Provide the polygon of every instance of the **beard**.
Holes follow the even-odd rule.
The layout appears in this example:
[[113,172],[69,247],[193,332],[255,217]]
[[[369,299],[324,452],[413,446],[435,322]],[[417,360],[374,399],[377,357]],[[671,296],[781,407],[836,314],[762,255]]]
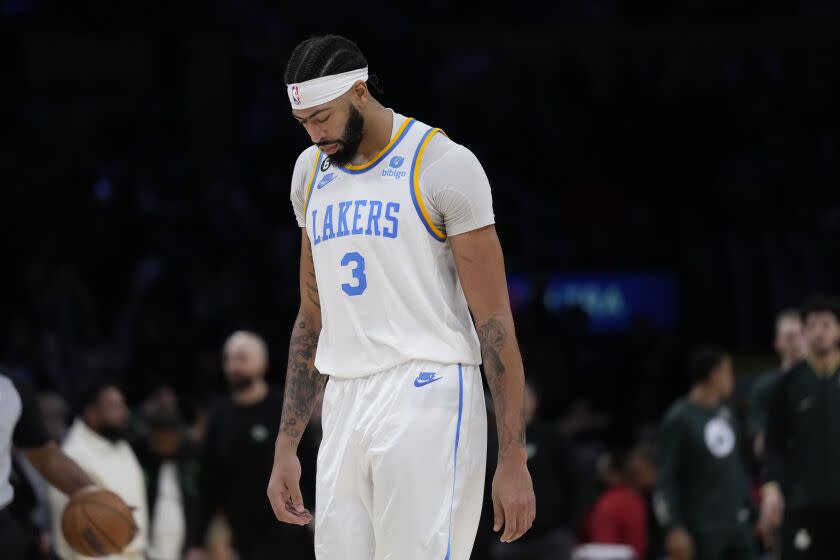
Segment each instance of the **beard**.
[[104,425],[95,431],[99,434],[99,435],[114,444],[124,439],[125,439],[126,431],[125,427],[121,427],[109,425]]
[[337,166],[344,166],[350,163],[357,153],[363,137],[364,123],[364,118],[360,112],[351,104],[349,106],[349,115],[341,140],[330,140],[319,142],[319,146],[335,143],[341,147],[332,155],[328,156],[330,163]]
[[228,384],[231,390],[236,393],[249,389],[257,379],[255,377],[238,374],[234,374],[228,378]]

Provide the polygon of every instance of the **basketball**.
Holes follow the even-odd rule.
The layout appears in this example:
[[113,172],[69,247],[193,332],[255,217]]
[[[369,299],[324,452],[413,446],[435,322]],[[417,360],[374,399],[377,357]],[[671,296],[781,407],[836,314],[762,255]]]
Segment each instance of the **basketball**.
[[121,552],[130,543],[136,533],[136,527],[131,510],[117,494],[104,489],[85,490],[72,497],[65,508],[62,517],[62,531],[69,546],[77,552],[87,556],[100,557]]

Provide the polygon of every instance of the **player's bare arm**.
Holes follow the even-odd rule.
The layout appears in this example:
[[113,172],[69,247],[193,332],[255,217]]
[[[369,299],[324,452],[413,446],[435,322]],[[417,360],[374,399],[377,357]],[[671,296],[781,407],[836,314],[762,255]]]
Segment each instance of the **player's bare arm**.
[[504,527],[501,542],[511,542],[522,536],[532,525],[536,510],[532,482],[527,467],[527,454],[525,445],[524,394],[524,369],[516,338],[506,283],[502,251],[494,225],[482,228],[449,238],[462,286],[477,327],[485,373],[492,394],[497,422],[499,445],[498,463],[492,486],[492,496],[494,511],[494,531]]
[[47,481],[65,494],[70,496],[83,489],[95,486],[93,482],[84,471],[52,441],[42,446],[22,449],[23,453],[32,464]]
[[301,230],[300,292],[301,304],[291,336],[283,407],[281,415],[280,430],[276,444],[274,465],[268,488],[268,495],[278,520],[292,524],[305,525],[313,519],[310,513],[304,506],[299,485],[301,473],[301,468],[297,453],[297,448],[304,430],[310,419],[317,397],[323,389],[326,379],[313,366],[321,325],[320,301],[309,238],[305,230]]

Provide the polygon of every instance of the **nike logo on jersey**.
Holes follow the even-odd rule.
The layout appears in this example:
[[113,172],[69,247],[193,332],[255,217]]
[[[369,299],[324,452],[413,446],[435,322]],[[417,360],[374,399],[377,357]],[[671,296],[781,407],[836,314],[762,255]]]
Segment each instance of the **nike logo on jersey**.
[[429,384],[435,381],[442,379],[442,377],[436,376],[436,372],[420,372],[418,376],[414,379],[414,387],[421,387]]
[[317,185],[316,189],[321,189],[331,182],[336,178],[336,173],[330,173],[323,176]]

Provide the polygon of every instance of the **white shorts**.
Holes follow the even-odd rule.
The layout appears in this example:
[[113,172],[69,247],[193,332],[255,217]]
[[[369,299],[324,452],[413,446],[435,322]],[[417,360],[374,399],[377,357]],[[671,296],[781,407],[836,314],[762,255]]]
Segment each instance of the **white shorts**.
[[477,529],[483,498],[487,445],[487,418],[479,367],[412,361],[367,377],[352,379],[330,378],[325,390],[322,420],[324,433],[317,460],[315,528],[315,551],[317,560],[469,560]]

